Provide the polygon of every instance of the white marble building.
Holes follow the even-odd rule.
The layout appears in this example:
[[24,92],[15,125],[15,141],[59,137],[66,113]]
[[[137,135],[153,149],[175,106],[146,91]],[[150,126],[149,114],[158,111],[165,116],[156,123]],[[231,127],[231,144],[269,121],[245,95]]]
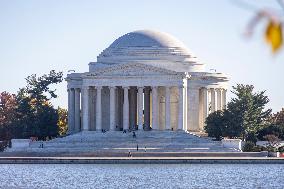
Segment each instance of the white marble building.
[[198,60],[179,40],[165,33],[149,30],[144,30],[127,33],[116,40],[97,57],[97,62],[89,62],[89,71],[84,73],[74,73],[68,74],[66,80],[68,83],[68,126],[69,133],[74,133],[82,131],[94,131],[109,130],[113,131],[126,130],[135,128],[139,130],[191,130],[195,131],[202,130],[204,126],[204,120],[210,112],[225,108],[226,104],[226,95],[228,78],[225,74],[205,72],[205,65]]

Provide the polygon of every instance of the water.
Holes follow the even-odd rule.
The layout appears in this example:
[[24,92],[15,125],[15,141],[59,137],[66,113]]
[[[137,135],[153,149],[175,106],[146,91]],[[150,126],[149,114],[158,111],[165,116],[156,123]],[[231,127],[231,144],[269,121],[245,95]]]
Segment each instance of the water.
[[121,164],[113,165],[81,164],[38,164],[27,165],[23,164],[15,165],[0,165],[0,188],[10,189],[11,188],[42,188],[40,189],[49,188],[114,188],[160,188],[164,189],[169,188],[234,188],[274,188],[284,188],[284,165],[276,164],[271,165],[263,164],[256,165],[240,164],[168,164],[153,164],[125,165]]

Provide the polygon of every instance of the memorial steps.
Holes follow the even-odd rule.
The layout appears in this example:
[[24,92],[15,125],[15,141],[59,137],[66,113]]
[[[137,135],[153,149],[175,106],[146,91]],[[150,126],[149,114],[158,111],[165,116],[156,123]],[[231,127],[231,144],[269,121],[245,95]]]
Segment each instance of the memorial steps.
[[133,132],[124,133],[116,131],[109,131],[105,133],[90,131],[78,133],[61,138],[57,138],[52,140],[43,142],[41,141],[36,141],[31,143],[29,148],[25,149],[26,152],[96,152],[121,152],[136,151],[137,145],[138,143],[139,151],[145,151],[145,146],[147,152],[238,152],[235,149],[223,148],[220,141],[213,141],[207,138],[201,138],[183,131],[142,131],[136,132],[136,138],[133,138]]

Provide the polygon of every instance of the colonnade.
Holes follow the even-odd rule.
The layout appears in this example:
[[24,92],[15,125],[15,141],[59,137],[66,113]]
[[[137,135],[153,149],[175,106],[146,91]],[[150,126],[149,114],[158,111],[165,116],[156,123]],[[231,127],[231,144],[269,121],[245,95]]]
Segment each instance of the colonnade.
[[201,103],[199,105],[201,113],[202,112],[199,117],[200,121],[199,120],[200,129],[203,130],[203,128],[205,125],[205,121],[207,117],[209,114],[218,110],[226,109],[226,95],[227,91],[226,89],[218,88],[201,88],[200,91],[200,101]]
[[[80,88],[68,88],[68,129],[69,133],[94,130],[100,131],[104,129],[112,131],[133,129],[144,130],[158,130],[162,128],[166,130],[173,130],[172,121],[173,115],[171,115],[171,97],[172,95],[171,88],[177,89],[177,123],[176,130],[203,130],[205,120],[209,113],[226,108],[226,90],[219,88],[198,88],[194,90],[189,89],[185,91],[183,86],[107,86],[108,96],[101,92],[107,87],[105,86],[84,86]],[[161,114],[160,110],[161,96],[159,92],[162,87],[164,91],[163,95],[164,101],[164,125],[160,127],[161,122],[159,119]],[[104,119],[108,119],[107,126],[103,124]],[[94,96],[92,92],[95,89],[96,95]],[[102,112],[107,109],[107,114]],[[107,103],[103,100],[107,98]],[[96,125],[92,129],[91,125]],[[107,118],[103,116],[108,114]],[[117,97],[121,94],[120,98]],[[92,99],[91,96],[95,97]]]
[[[112,131],[123,129],[124,130],[132,129],[137,126],[137,130],[151,130],[149,129],[158,130],[159,128],[159,105],[160,101],[158,98],[158,90],[159,86],[109,86],[109,104],[104,104],[102,101],[102,90],[103,86],[95,86],[96,94],[96,99],[94,104],[90,99],[90,87],[86,86],[79,88],[68,88],[68,125],[70,133],[81,131],[87,131],[91,130],[90,123],[90,116],[95,116],[95,130],[100,131],[103,129],[102,121],[103,117],[102,110],[105,106],[109,106],[109,127],[106,129]],[[169,130],[172,129],[171,124],[171,86],[163,86],[165,89],[165,129]],[[178,109],[179,113],[178,122],[178,131],[183,129],[183,95],[183,89],[182,85],[179,89],[179,102]],[[116,110],[121,103],[116,103],[116,96],[119,90],[123,90],[122,105],[122,127],[117,124],[118,114]],[[95,107],[95,114],[90,114],[90,104]],[[81,106],[81,112],[79,111]]]

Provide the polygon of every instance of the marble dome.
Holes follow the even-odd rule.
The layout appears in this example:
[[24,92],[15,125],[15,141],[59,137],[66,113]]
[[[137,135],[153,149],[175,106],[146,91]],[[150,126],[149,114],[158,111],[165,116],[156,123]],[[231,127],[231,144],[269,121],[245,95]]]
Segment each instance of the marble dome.
[[174,37],[166,33],[152,30],[139,30],[137,31],[131,32],[124,35],[115,40],[110,46],[110,48],[114,48],[135,47],[150,47],[169,48],[180,48],[186,51],[188,51],[187,50],[184,44],[180,41]]
[[128,33],[118,38],[107,48],[101,52],[97,58],[97,61],[95,65],[91,63],[90,67],[90,71],[96,68],[96,66],[101,67],[112,64],[116,64],[132,62],[137,62],[146,64],[150,64],[154,66],[164,67],[171,68],[176,71],[203,71],[204,65],[198,62],[198,60],[194,54],[180,41],[171,35],[166,33],[153,30],[139,30],[132,32]]

